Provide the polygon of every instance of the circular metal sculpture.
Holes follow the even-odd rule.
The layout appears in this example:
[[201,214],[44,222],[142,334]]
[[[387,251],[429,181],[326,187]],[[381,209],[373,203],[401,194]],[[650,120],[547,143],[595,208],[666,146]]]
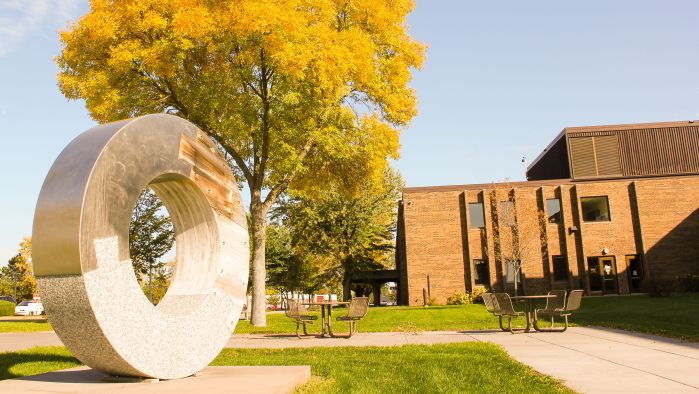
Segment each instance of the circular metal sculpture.
[[[194,125],[176,116],[158,114],[97,126],[80,135],[65,148],[49,171],[38,200],[33,228],[33,263],[43,301],[51,324],[60,338],[76,357],[89,366],[113,375],[173,379],[192,375],[210,363],[227,342],[239,318],[247,287],[249,256],[247,224],[238,189],[230,169],[207,136]],[[173,280],[164,298],[156,307],[148,301],[138,284],[129,257],[129,226],[133,210],[139,196],[145,187],[153,189],[168,209],[175,228],[177,259]]]

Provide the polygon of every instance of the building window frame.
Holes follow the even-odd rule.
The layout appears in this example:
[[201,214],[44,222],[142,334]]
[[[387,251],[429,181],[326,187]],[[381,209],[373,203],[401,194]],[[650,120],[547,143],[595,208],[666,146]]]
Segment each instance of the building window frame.
[[[470,229],[480,229],[485,228],[485,219],[484,204],[481,202],[474,202],[472,203],[468,203],[469,215],[469,221],[468,225]],[[474,219],[474,212],[478,212],[480,216],[480,222],[482,223],[477,223]],[[480,206],[480,209],[477,207]]]
[[490,287],[490,268],[487,259],[473,259],[472,263],[473,267],[473,279],[474,285]]
[[[551,271],[552,277],[554,282],[565,282],[569,281],[570,277],[570,269],[568,260],[567,256],[561,255],[552,255],[551,258],[551,265],[552,269]],[[563,272],[565,272],[564,277],[559,275]]]
[[[608,195],[596,195],[592,196],[586,196],[580,198],[580,208],[581,218],[583,222],[588,223],[603,223],[612,221],[611,210],[609,199]],[[585,205],[585,200],[590,200],[592,199],[604,199],[606,206],[606,212],[607,214],[605,219],[594,219],[590,220],[586,218],[589,217],[586,215],[585,210],[584,203]],[[599,217],[605,217],[600,215]]]
[[[546,198],[546,217],[547,223],[554,224],[558,224],[562,223],[562,208],[561,199],[557,197],[552,198]],[[555,201],[557,202],[557,207],[558,211],[552,214],[551,211],[551,203],[549,203]]]

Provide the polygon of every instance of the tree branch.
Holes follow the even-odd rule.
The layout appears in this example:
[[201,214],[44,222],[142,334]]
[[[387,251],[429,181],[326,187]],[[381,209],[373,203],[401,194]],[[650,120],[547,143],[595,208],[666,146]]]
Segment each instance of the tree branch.
[[173,107],[177,109],[184,117],[189,119],[198,125],[203,131],[217,142],[227,153],[231,155],[238,166],[241,170],[249,185],[254,185],[255,178],[240,154],[233,148],[204,121],[200,119],[190,119],[190,115],[185,105],[179,99],[171,83],[165,78],[161,79],[168,89],[163,88],[158,82],[159,79],[150,75],[143,70],[137,69],[138,73],[147,79],[151,81],[152,85],[162,94],[166,96],[171,100]]
[[228,153],[229,153],[243,173],[249,185],[253,185],[255,181],[255,177],[249,168],[240,154],[236,150],[229,146],[223,138],[209,128],[202,122],[196,122],[200,123],[205,132],[210,136]]
[[[282,180],[278,184],[273,187],[267,195],[263,203],[264,207],[268,210],[277,198],[286,188],[295,175],[298,173],[298,168],[286,174]],[[297,161],[302,162],[306,157],[311,150],[315,141],[314,137],[310,137],[302,149],[297,157]]]

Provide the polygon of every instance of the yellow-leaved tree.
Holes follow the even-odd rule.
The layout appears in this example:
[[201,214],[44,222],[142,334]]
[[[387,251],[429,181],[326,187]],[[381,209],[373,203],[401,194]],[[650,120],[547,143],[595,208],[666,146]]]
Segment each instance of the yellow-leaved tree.
[[62,51],[56,59],[60,70],[58,80],[61,91],[70,99],[84,99],[91,116],[101,123],[156,112],[168,112],[186,118],[211,136],[228,158],[239,180],[249,187],[252,240],[253,290],[252,325],[265,325],[265,232],[267,211],[287,188],[311,193],[337,181],[350,193],[358,184],[381,180],[387,159],[398,157],[399,131],[416,115],[416,95],[408,85],[412,70],[421,66],[426,48],[407,34],[406,16],[415,8],[412,0],[90,0],[91,10],[61,33]]

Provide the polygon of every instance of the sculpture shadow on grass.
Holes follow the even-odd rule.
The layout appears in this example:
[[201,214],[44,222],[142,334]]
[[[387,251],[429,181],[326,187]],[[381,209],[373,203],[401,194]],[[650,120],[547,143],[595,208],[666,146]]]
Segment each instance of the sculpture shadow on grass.
[[10,352],[0,353],[0,380],[25,377],[29,379],[28,375],[39,374],[56,370],[71,368],[83,365],[76,358],[67,354],[61,354],[54,351],[19,351],[17,352]]

